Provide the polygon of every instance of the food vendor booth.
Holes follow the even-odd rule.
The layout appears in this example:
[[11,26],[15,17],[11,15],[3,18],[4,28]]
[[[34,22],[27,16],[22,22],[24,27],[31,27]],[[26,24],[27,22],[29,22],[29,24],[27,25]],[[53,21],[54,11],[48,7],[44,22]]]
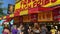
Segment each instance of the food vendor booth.
[[14,19],[14,23],[16,24],[23,23],[28,23],[32,22],[43,23],[45,22],[49,24],[51,21],[52,23],[50,24],[55,23],[55,21],[57,22],[60,21],[55,19],[56,14],[54,17],[55,12],[57,12],[57,15],[59,11],[55,10],[57,11],[53,11],[57,8],[57,9],[60,8],[60,4],[59,6],[60,2],[60,0],[43,0],[45,1],[41,0],[20,0],[22,1],[17,1],[15,4],[15,8],[14,13],[7,16],[2,17],[5,19],[12,18]]

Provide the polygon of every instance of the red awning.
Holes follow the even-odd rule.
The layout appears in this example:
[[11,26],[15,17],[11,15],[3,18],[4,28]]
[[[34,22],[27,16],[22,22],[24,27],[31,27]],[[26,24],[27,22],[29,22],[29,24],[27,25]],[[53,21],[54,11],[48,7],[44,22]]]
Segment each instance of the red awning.
[[37,8],[32,8],[28,10],[28,14],[36,13],[40,12],[38,10],[38,6]]
[[60,6],[57,6],[53,7],[38,7],[38,10],[41,11],[48,11],[53,10],[60,7]]
[[[39,13],[41,11],[48,11],[53,10],[57,8],[60,8],[60,6],[57,6],[53,7],[39,7],[28,9],[28,14],[37,13]],[[21,16],[20,13],[21,12],[20,9],[16,10],[14,13],[14,17],[17,16]],[[11,17],[9,15],[5,17],[7,18],[7,19]],[[4,19],[4,18],[3,17],[3,19]]]
[[60,7],[60,6],[55,6],[57,7],[39,7],[28,9],[28,14],[37,13],[39,13],[41,11],[51,11],[55,9]]

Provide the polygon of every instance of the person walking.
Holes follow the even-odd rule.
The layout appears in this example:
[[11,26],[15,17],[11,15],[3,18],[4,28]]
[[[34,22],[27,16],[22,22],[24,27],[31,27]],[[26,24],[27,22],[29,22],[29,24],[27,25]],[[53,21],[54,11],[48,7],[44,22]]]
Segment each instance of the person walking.
[[23,27],[23,25],[21,24],[18,29],[18,33],[16,34],[24,34]]
[[13,34],[17,34],[18,31],[16,25],[14,25],[14,28],[13,28],[11,33]]
[[31,26],[29,26],[28,30],[28,34],[33,34],[33,31]]
[[39,34],[48,34],[47,31],[48,33],[48,29],[47,29],[45,24],[43,24],[41,28],[41,33]]
[[51,34],[56,34],[56,30],[57,31],[53,26],[51,30],[50,29]]
[[41,29],[40,28],[39,24],[38,23],[34,23],[33,32],[35,34],[40,34]]

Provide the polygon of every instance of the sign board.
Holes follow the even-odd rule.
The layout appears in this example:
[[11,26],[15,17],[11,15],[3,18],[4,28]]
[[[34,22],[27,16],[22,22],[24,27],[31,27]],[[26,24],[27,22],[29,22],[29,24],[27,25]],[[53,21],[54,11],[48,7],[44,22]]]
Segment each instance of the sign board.
[[[49,7],[54,6],[60,4],[60,0],[43,0],[45,1],[41,0],[21,0],[21,1],[15,4],[15,10],[18,9],[20,10],[29,9],[37,7]],[[19,8],[17,8],[17,7],[18,7]]]
[[39,23],[41,21],[53,21],[52,11],[48,11],[50,12],[44,12],[38,13],[38,19]]

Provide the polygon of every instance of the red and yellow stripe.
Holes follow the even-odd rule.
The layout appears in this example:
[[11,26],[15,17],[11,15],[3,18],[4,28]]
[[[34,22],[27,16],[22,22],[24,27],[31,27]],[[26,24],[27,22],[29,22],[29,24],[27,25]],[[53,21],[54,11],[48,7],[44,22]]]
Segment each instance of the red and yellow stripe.
[[[15,4],[15,11],[14,11],[14,14],[10,14],[10,15],[4,16],[1,18],[0,19],[7,19],[7,18],[12,18],[17,16],[21,16],[22,15],[32,14],[32,13],[39,13],[39,11],[49,11],[54,9],[60,7],[60,6],[57,7],[53,7],[53,8],[48,8],[52,6],[59,5],[60,4],[60,0],[57,0],[56,2],[53,3],[50,2],[50,3],[46,4],[46,5],[43,5],[43,7],[40,7],[39,3],[37,3],[38,1],[41,2],[38,0],[37,1],[35,0],[33,1],[33,0],[29,0],[30,1],[26,0],[26,2],[25,1],[21,1]],[[34,2],[36,1],[37,4],[35,4],[35,6],[33,6]],[[39,5],[38,7],[36,5]],[[23,8],[24,10],[21,9]],[[42,4],[42,2],[40,4]],[[30,5],[28,6],[28,5]],[[29,8],[29,7],[31,7]],[[33,8],[33,7],[35,7]],[[51,1],[51,0],[50,1]],[[28,8],[28,9],[27,9]]]

